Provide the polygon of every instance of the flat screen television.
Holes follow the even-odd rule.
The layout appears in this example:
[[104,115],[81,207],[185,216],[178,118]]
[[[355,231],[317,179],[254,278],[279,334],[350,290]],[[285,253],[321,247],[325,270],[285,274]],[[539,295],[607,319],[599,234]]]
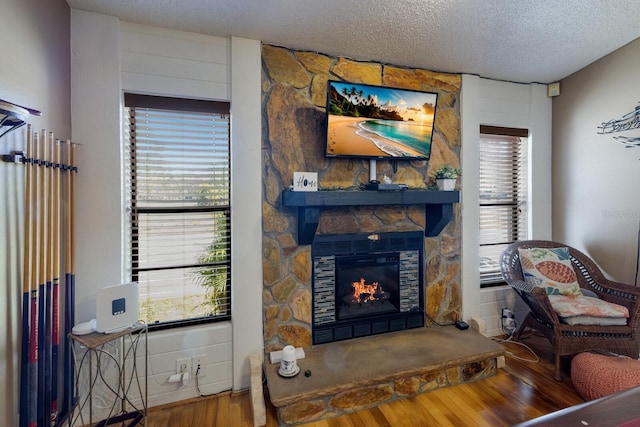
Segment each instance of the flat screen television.
[[327,87],[327,128],[325,150],[325,156],[340,158],[366,158],[370,159],[405,160],[419,159],[428,160],[430,156],[438,93],[426,92],[336,81],[329,81]]

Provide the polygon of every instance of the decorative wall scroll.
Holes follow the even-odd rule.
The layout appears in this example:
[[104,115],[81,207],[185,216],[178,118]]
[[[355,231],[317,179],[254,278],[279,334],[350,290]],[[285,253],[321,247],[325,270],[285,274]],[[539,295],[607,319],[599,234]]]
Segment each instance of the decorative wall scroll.
[[625,145],[626,148],[636,148],[640,147],[640,104],[631,112],[626,114],[619,119],[613,119],[603,123],[597,128],[601,130],[597,134],[610,134],[638,130],[637,132],[632,132],[630,134],[614,136],[613,138],[617,141]]

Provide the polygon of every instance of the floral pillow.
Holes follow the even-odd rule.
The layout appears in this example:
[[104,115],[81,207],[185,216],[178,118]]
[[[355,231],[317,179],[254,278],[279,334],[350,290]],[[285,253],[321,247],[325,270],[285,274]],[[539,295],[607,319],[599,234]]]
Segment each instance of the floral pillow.
[[525,281],[544,288],[549,295],[558,295],[575,296],[582,295],[574,269],[569,258],[569,250],[565,247],[558,248],[531,248],[527,249],[519,248],[520,261],[524,276]]

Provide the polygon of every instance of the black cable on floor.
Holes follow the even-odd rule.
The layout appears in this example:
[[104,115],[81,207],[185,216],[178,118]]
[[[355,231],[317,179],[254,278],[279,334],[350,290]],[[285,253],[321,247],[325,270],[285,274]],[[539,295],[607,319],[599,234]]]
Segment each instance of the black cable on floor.
[[638,237],[637,242],[636,263],[635,272],[634,285],[638,287],[638,273],[640,254],[640,223],[639,221]]

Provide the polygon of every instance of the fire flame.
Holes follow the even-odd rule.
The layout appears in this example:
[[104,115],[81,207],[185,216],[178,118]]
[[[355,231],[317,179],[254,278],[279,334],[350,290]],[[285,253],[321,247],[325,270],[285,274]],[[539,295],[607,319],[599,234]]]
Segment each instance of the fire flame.
[[352,296],[352,301],[357,302],[366,302],[373,301],[377,299],[375,295],[378,294],[385,293],[377,281],[369,285],[365,284],[365,279],[361,277],[360,281],[352,282],[352,285],[354,289]]

